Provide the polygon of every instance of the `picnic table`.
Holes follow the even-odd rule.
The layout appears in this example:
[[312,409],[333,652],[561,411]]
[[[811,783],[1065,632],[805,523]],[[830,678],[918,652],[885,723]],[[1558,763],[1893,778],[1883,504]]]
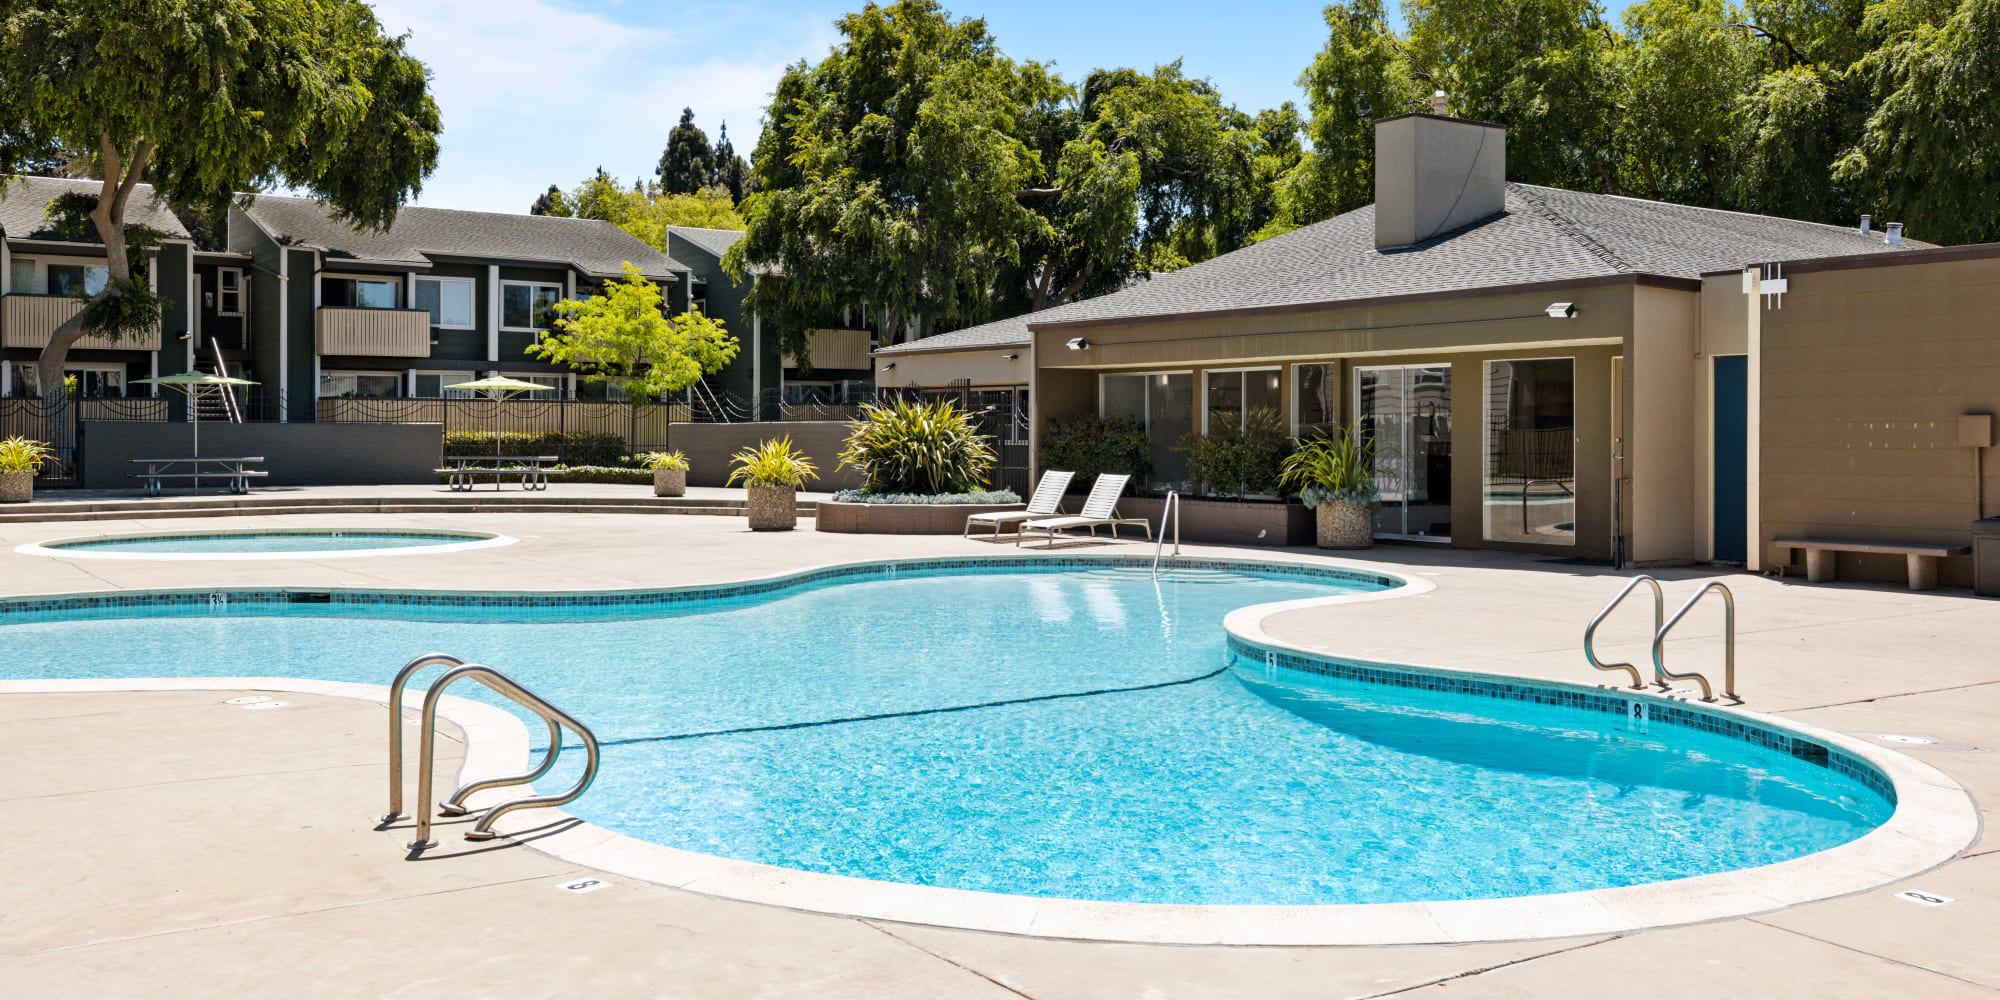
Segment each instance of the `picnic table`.
[[266,459],[258,457],[243,457],[140,458],[128,460],[132,465],[145,465],[145,471],[128,473],[129,477],[142,479],[148,496],[158,496],[165,481],[190,480],[195,489],[199,489],[202,478],[228,481],[230,492],[244,494],[249,491],[248,479],[269,476],[268,471],[247,468],[253,464],[262,463]]
[[447,466],[433,471],[446,476],[448,488],[455,491],[470,491],[482,478],[491,478],[497,492],[504,480],[517,476],[523,490],[546,490],[548,484],[547,469],[559,462],[559,456],[527,456],[450,456],[446,458]]

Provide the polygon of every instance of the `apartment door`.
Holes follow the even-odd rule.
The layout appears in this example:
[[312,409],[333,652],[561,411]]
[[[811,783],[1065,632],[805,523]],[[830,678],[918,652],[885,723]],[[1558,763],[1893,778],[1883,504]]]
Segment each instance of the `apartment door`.
[[1711,476],[1713,500],[1712,531],[1712,558],[1717,561],[1744,562],[1747,557],[1747,439],[1748,434],[1747,355],[1717,356],[1712,359],[1713,443],[1713,466]]
[[1440,541],[1450,540],[1451,528],[1451,370],[1449,365],[1359,367],[1355,371],[1356,418],[1359,431],[1375,443],[1377,484],[1382,499],[1376,511],[1377,536]]

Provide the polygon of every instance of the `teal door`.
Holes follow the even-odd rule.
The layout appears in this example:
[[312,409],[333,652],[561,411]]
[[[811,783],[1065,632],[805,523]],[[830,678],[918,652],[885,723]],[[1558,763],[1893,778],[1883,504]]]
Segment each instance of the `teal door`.
[[1720,561],[1744,562],[1747,556],[1747,356],[1717,356],[1713,362],[1713,520],[1713,558]]

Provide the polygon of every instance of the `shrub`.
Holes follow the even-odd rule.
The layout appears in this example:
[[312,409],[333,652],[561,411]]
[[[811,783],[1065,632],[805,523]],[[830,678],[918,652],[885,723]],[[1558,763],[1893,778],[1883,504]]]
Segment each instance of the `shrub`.
[[688,460],[683,452],[677,450],[669,452],[648,452],[637,456],[639,467],[649,471],[666,470],[687,471],[689,467]]
[[587,466],[570,466],[549,471],[549,479],[554,482],[612,484],[651,485],[654,479],[650,470],[627,467]]
[[977,490],[988,482],[987,474],[996,457],[988,439],[950,399],[941,398],[926,402],[895,401],[891,407],[864,403],[861,418],[854,423],[839,462],[862,473],[868,490],[877,493],[953,494]]
[[1189,457],[1189,478],[1198,488],[1215,495],[1238,496],[1257,494],[1277,494],[1281,489],[1281,470],[1289,448],[1287,439],[1280,430],[1281,420],[1275,410],[1260,408],[1249,413],[1247,429],[1228,428],[1210,433],[1185,435],[1174,447]]
[[833,499],[838,502],[883,505],[908,505],[931,504],[956,505],[1004,505],[1022,503],[1020,496],[1010,489],[943,494],[880,493],[866,490],[847,489],[834,492]]
[[1142,482],[1150,477],[1153,467],[1151,441],[1141,424],[1117,418],[1106,420],[1092,415],[1062,420],[1053,420],[1041,443],[1042,469],[1061,469],[1075,472],[1073,483],[1080,487],[1106,472],[1127,474]]
[[500,432],[486,431],[458,431],[446,433],[444,440],[446,456],[472,456],[496,454],[525,455],[554,454],[567,463],[610,466],[618,463],[626,454],[626,441],[622,435],[584,431]]
[[13,436],[0,442],[0,473],[38,473],[44,463],[53,461],[56,455],[47,444],[20,436]]
[[726,485],[734,485],[741,479],[746,486],[785,487],[800,487],[808,479],[817,478],[815,465],[805,454],[795,449],[790,438],[764,440],[757,448],[744,450],[731,457],[738,463],[726,481]]
[[1373,439],[1360,437],[1352,427],[1342,427],[1337,434],[1295,440],[1298,449],[1284,461],[1281,476],[1284,485],[1301,490],[1301,501],[1308,507],[1321,507],[1337,502],[1368,504],[1380,499],[1375,474],[1376,445]]

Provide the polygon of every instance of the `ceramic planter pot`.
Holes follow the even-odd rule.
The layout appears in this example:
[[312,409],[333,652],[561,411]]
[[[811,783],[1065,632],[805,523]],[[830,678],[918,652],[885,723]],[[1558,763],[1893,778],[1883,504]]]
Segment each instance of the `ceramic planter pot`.
[[1373,538],[1373,505],[1347,502],[1336,502],[1316,508],[1316,543],[1318,547],[1328,549],[1362,549],[1371,547]]
[[796,486],[764,486],[752,485],[747,487],[747,511],[749,526],[753,531],[774,531],[793,530],[796,522]]
[[653,488],[655,497],[680,497],[685,495],[687,470],[659,468],[653,471]]
[[32,500],[35,472],[0,472],[0,503],[24,503]]

